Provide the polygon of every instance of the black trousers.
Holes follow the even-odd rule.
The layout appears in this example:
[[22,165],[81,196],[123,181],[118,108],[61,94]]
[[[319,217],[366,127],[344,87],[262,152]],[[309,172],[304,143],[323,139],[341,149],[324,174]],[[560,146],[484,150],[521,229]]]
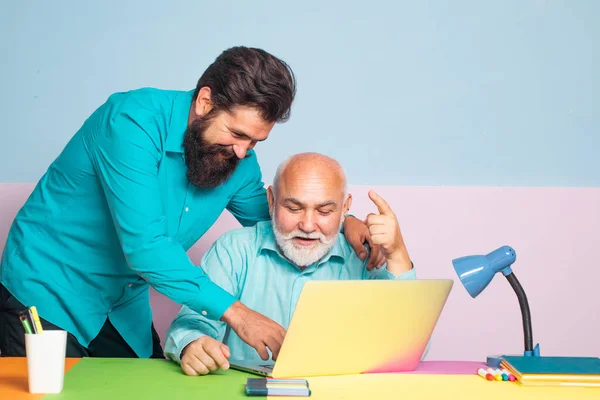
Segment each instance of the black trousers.
[[[4,286],[0,284],[0,356],[7,357],[13,356],[20,357],[26,356],[24,330],[18,314],[27,308],[15,298]],[[99,334],[92,340],[87,348],[81,345],[72,333],[67,334],[67,343],[66,356],[75,358],[88,357],[127,358],[138,358],[135,352],[125,341],[107,318]],[[152,324],[153,352],[151,358],[164,358],[164,354],[160,343],[160,339]],[[41,318],[40,318],[43,330],[52,330],[63,329]]]

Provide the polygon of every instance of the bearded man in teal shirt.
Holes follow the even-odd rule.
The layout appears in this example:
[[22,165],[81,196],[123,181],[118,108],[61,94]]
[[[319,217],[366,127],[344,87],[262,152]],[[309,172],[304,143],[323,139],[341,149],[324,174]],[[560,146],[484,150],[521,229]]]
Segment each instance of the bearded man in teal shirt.
[[[2,356],[25,356],[24,333],[17,315],[27,306],[36,305],[45,329],[63,329],[68,332],[67,357],[163,357],[160,341],[152,325],[149,291],[150,287],[212,320],[224,321],[248,344],[263,353],[267,348],[276,354],[286,332],[281,325],[247,307],[215,283],[185,253],[213,224],[224,209],[229,210],[244,227],[269,219],[268,201],[254,147],[258,142],[266,140],[275,124],[288,119],[296,90],[295,78],[287,63],[260,49],[236,47],[225,51],[204,71],[194,91],[170,91],[147,88],[114,94],[88,118],[40,180],[12,224],[0,264],[0,352]],[[365,253],[363,242],[368,239],[368,228],[355,218],[349,218],[344,226],[346,235],[358,253]],[[373,264],[381,263],[378,253],[369,257]]]

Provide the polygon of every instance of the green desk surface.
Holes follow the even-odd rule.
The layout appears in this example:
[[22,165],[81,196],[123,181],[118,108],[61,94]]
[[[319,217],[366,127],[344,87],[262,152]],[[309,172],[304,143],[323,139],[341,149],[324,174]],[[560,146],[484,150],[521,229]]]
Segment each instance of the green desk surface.
[[233,370],[219,372],[205,376],[192,377],[184,375],[179,365],[171,361],[155,359],[120,359],[98,358],[82,358],[65,376],[64,387],[62,393],[44,396],[43,400],[62,399],[69,400],[73,399],[84,400],[104,399],[114,400],[121,399],[162,399],[166,400],[185,399],[248,399],[244,391],[244,385],[249,374]]

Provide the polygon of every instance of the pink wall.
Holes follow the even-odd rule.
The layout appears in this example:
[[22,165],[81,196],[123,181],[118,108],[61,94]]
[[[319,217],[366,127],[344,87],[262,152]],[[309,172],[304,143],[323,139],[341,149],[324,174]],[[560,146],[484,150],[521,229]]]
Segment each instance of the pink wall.
[[[451,260],[462,255],[485,253],[507,243],[517,251],[517,261],[512,268],[526,290],[532,311],[534,341],[539,342],[544,355],[600,355],[600,295],[600,264],[594,250],[600,246],[600,188],[517,188],[479,187],[389,187],[374,187],[387,199],[398,215],[410,255],[414,260],[419,278],[451,278],[456,282],[435,331],[428,360],[483,360],[487,354],[506,353],[520,353],[522,349],[521,319],[517,300],[507,281],[500,274],[477,299],[472,299],[461,286],[452,268]],[[4,243],[12,218],[33,187],[29,184],[0,184],[0,249]],[[224,214],[215,225],[189,252],[192,259],[197,262],[211,242],[223,232],[238,225],[229,214]],[[158,293],[153,293],[152,302],[157,329],[162,336],[179,307]],[[350,190],[354,197],[353,214],[363,216],[376,210],[365,195],[370,187],[351,185]]]

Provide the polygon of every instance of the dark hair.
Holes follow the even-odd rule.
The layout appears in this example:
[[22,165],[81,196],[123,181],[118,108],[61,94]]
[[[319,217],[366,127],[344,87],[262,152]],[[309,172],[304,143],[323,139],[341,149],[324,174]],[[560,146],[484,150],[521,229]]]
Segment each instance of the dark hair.
[[208,86],[211,90],[211,99],[214,105],[209,115],[223,110],[230,111],[234,106],[241,105],[256,107],[263,118],[269,122],[283,122],[289,119],[292,104],[296,91],[296,84],[294,75],[290,67],[283,61],[261,49],[239,46],[228,49],[221,53],[207,69],[200,78],[194,93],[194,100],[196,99],[201,88]]

